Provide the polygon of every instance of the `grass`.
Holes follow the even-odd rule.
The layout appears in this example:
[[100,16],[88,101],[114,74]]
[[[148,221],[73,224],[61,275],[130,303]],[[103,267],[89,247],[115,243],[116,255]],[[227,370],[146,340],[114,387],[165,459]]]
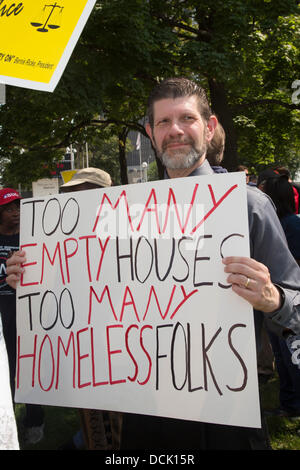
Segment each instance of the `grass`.
[[[50,407],[44,407],[45,413],[45,438],[39,443],[32,446],[23,447],[20,441],[21,449],[28,450],[56,450],[73,436],[78,430],[80,426],[80,421],[77,409],[68,408]],[[296,420],[274,417],[267,418],[271,444],[273,450],[300,450],[300,419]],[[265,384],[260,386],[262,408],[274,408],[278,406],[278,378],[274,377]],[[16,410],[17,424],[21,423],[24,412],[24,405],[17,405]]]
[[[267,421],[271,444],[273,450],[300,450],[300,419],[291,419],[276,417],[268,417]],[[260,387],[262,408],[265,409],[275,408],[279,406],[278,395],[279,386],[278,377],[276,376]]]

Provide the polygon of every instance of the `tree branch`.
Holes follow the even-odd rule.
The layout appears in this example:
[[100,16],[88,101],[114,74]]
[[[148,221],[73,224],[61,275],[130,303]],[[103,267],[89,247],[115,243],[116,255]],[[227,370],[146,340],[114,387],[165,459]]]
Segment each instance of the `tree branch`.
[[269,104],[274,105],[278,105],[291,110],[299,110],[300,108],[300,104],[288,103],[282,101],[282,100],[277,99],[273,99],[269,98],[271,99],[260,99],[247,102],[244,102],[240,104],[234,105],[233,108],[236,111],[242,110],[250,107],[253,106],[267,105]]
[[195,35],[197,39],[200,39],[206,42],[209,42],[212,38],[212,34],[207,31],[192,27],[182,22],[177,21],[171,18],[165,17],[167,16],[156,16],[157,19],[160,19],[169,25],[180,29],[184,31],[189,32]]
[[46,144],[41,144],[30,147],[18,142],[13,142],[11,143],[13,146],[22,148],[28,151],[57,150],[68,146],[72,140],[72,134],[77,131],[90,126],[101,127],[105,128],[110,125],[114,125],[121,126],[128,129],[138,131],[148,138],[148,136],[143,125],[135,122],[118,120],[116,119],[92,119],[83,121],[72,127],[60,141],[55,144],[50,145]]
[[106,127],[111,124],[126,127],[132,130],[135,130],[141,133],[145,136],[148,137],[148,136],[145,129],[143,125],[133,121],[125,121],[114,119],[92,119],[91,121],[91,125],[97,126],[101,126]]

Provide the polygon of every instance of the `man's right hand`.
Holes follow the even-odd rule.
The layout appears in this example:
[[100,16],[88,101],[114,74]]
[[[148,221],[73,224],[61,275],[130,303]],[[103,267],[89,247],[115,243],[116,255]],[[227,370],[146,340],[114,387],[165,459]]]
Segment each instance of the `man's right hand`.
[[16,289],[17,285],[20,280],[22,274],[25,270],[22,266],[22,264],[26,262],[26,255],[25,251],[19,250],[21,251],[14,252],[12,256],[11,257],[7,259],[6,266],[6,273],[7,275],[6,280],[7,284],[11,286],[12,288]]

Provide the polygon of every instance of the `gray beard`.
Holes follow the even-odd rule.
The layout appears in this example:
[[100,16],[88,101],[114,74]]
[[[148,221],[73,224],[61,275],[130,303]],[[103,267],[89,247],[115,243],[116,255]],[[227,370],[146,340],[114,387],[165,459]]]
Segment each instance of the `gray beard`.
[[185,169],[193,167],[200,159],[206,151],[206,145],[203,145],[201,149],[198,151],[193,147],[188,154],[179,152],[171,157],[165,152],[158,153],[158,156],[161,160],[164,166],[169,169]]

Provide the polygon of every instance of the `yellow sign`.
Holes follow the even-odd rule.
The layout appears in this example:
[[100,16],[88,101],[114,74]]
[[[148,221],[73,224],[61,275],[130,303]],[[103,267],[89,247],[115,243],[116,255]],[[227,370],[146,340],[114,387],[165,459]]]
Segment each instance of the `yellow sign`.
[[38,0],[24,0],[20,3],[9,0],[0,0],[0,82],[12,85],[46,91],[54,91],[89,16],[97,0],[60,0],[56,1]]
[[71,180],[73,176],[77,173],[78,170],[63,170],[65,171],[61,171],[60,173],[63,180],[63,183],[66,183]]

